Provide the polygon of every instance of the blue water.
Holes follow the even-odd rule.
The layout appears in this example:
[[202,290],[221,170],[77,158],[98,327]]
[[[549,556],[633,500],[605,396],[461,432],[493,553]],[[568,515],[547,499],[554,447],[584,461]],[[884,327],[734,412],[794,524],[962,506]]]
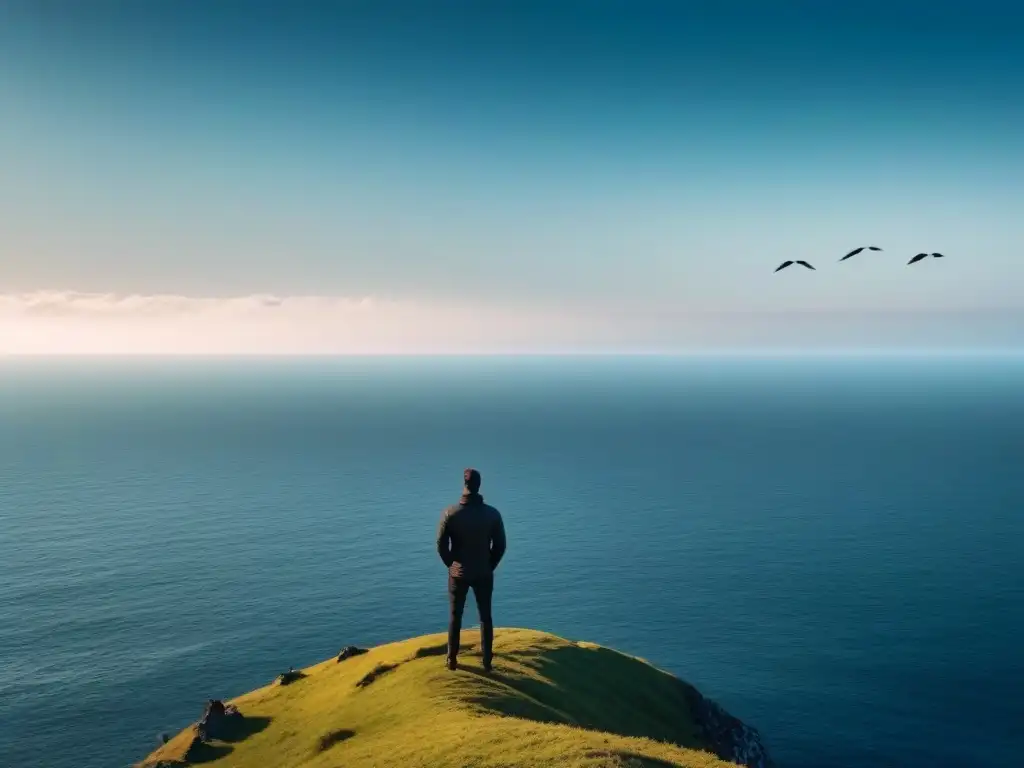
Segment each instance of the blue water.
[[1019,765],[1024,674],[1024,358],[849,358],[539,359],[358,359],[338,361],[10,361],[0,364],[0,767],[122,768],[151,750],[160,731],[175,731],[199,716],[205,698],[233,696],[269,681],[282,669],[321,660],[348,643],[368,645],[444,629],[445,573],[432,547],[439,510],[457,496],[464,465],[482,469],[485,496],[505,514],[510,547],[496,586],[498,625],[529,626],[618,647],[685,678],[759,729],[784,768]]

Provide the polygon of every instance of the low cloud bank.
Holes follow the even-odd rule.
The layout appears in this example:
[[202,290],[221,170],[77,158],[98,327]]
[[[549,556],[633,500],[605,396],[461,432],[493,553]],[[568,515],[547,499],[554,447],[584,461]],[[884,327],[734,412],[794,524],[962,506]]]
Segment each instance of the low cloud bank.
[[42,291],[0,295],[0,354],[433,354],[601,352],[665,352],[714,349],[927,348],[1024,348],[1024,313],[1018,310],[926,312],[698,312],[685,309],[617,305],[593,306],[509,305],[498,302],[397,300],[370,296],[278,296],[270,294],[210,297]]
[[53,291],[0,295],[0,354],[344,354],[517,351],[572,342],[585,328],[580,319],[563,312],[481,305],[392,300],[375,297],[249,295],[232,297],[195,297],[176,295],[125,295]]

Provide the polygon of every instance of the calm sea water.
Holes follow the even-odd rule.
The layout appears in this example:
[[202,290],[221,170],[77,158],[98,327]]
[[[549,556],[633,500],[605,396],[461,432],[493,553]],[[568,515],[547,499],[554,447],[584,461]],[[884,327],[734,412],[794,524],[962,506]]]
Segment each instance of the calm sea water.
[[499,625],[528,626],[621,648],[691,681],[761,731],[782,767],[1019,766],[1024,677],[1024,358],[779,358],[260,361],[8,362],[0,364],[0,767],[123,768],[156,746],[158,732],[177,730],[199,716],[205,698],[233,696],[269,681],[281,670],[322,660],[349,643],[370,645],[443,629],[446,605],[444,570],[432,548],[439,510],[457,497],[464,465],[482,469],[485,496],[505,514],[510,550],[498,578],[495,613]]

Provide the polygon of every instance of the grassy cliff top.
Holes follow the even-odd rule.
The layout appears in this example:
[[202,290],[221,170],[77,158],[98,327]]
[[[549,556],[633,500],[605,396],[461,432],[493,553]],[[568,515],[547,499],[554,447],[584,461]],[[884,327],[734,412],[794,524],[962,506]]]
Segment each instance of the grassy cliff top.
[[244,717],[226,740],[211,739],[199,744],[193,726],[174,737],[140,764],[147,767],[199,764],[239,768],[346,768],[398,766],[413,768],[525,766],[561,768],[611,766],[729,766],[711,753],[693,714],[695,689],[641,660],[605,648],[524,629],[497,629],[494,638],[494,670],[488,675],[480,667],[477,632],[464,631],[459,671],[444,668],[445,635],[433,635],[381,646],[338,663],[334,658],[300,671],[305,675],[286,685],[275,683],[232,700]]

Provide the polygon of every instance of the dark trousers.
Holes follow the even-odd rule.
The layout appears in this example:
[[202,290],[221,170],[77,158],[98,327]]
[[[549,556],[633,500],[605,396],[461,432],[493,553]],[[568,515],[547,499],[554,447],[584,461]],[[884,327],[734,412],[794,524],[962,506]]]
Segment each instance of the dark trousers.
[[461,623],[468,591],[473,590],[479,614],[481,628],[482,654],[484,663],[489,664],[492,657],[493,631],[493,623],[491,611],[493,588],[493,575],[474,579],[466,579],[449,576],[448,586],[450,607],[448,639],[448,658],[453,661],[457,658],[460,646]]

